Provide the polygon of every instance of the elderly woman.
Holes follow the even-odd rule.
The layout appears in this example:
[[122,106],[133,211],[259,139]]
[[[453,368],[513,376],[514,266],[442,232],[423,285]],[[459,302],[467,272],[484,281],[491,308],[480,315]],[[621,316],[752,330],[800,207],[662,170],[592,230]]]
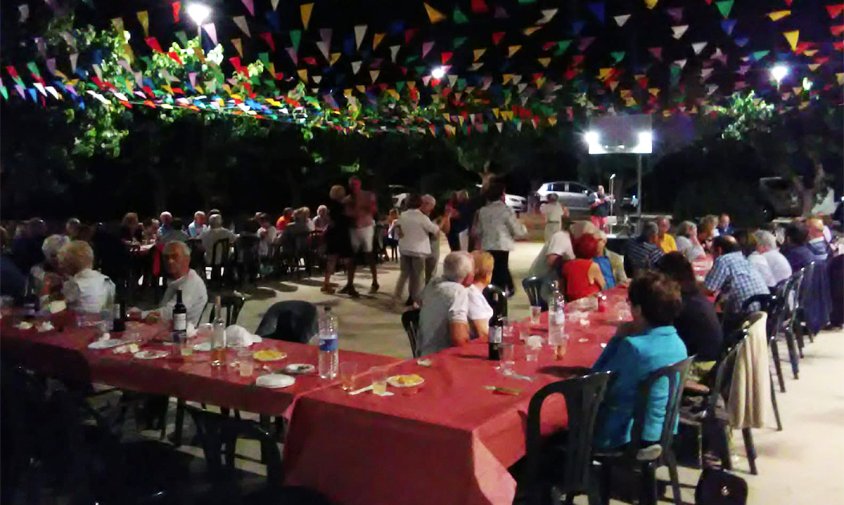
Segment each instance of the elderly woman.
[[575,259],[564,263],[562,267],[562,277],[565,282],[565,289],[566,299],[570,301],[590,296],[599,292],[605,288],[606,283],[600,267],[594,260],[598,252],[598,240],[593,234],[583,234],[574,244]]
[[494,264],[494,259],[490,253],[475,250],[472,254],[474,265],[474,281],[467,289],[468,293],[468,313],[469,327],[471,338],[477,338],[484,340],[488,337],[489,327],[489,322],[494,312],[485,297],[483,291],[491,281]]
[[687,221],[683,221],[678,227],[675,239],[677,251],[683,254],[689,261],[693,261],[701,257],[705,256],[705,252],[699,241],[697,226],[693,222]]
[[143,228],[140,223],[137,213],[129,212],[123,218],[120,229],[120,237],[123,242],[128,244],[136,242],[141,242],[143,239]]
[[774,286],[791,277],[792,273],[792,268],[788,261],[778,249],[776,237],[771,232],[763,230],[757,230],[754,234],[757,243],[756,248],[757,252],[762,256],[770,267],[773,278]]
[[[632,309],[633,321],[620,327],[591,369],[596,372],[609,371],[617,375],[609,388],[599,413],[595,431],[595,443],[600,448],[616,448],[630,442],[635,405],[641,383],[654,371],[687,358],[686,348],[673,324],[682,307],[681,289],[677,283],[660,273],[645,271],[630,284],[629,298]],[[657,443],[660,439],[668,393],[668,381],[659,381],[654,385],[646,408],[648,412],[642,434],[643,443]]]
[[44,255],[44,261],[32,267],[30,273],[32,280],[32,292],[42,297],[49,295],[60,293],[62,284],[64,279],[60,272],[58,257],[60,249],[70,241],[69,237],[62,235],[54,234],[45,239],[42,246],[42,251]]
[[102,311],[108,301],[113,299],[116,287],[108,277],[97,271],[93,270],[94,254],[90,245],[83,241],[72,241],[62,246],[58,253],[58,261],[61,271],[70,278],[64,283],[62,290],[68,308],[77,312],[98,313]]

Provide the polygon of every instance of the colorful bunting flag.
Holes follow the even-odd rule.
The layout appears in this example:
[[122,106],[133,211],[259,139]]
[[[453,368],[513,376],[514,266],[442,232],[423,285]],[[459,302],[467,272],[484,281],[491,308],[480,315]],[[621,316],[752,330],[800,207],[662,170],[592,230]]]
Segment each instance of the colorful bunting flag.
[[354,32],[356,48],[359,50],[367,30],[367,25],[355,25],[354,28]]
[[774,11],[767,14],[768,17],[773,21],[778,21],[783,18],[788,16],[792,13],[791,12],[790,10],[777,10],[779,11]]
[[254,17],[255,13],[254,8],[254,0],[242,0],[242,2],[246,8],[250,15]]
[[673,36],[674,38],[679,40],[684,34],[688,29],[689,25],[680,25],[678,26],[673,26],[672,28]]
[[307,31],[313,8],[314,3],[308,3],[300,5],[300,14],[303,26]]
[[614,19],[616,23],[619,27],[623,26],[629,19],[632,16],[629,14],[625,14],[627,15],[622,15],[614,16]]
[[435,9],[426,2],[423,2],[426,11],[430,21],[432,24],[439,23],[447,18],[439,11]]
[[251,34],[245,18],[244,16],[236,16],[232,18],[232,19],[236,26],[246,35],[251,38]]
[[799,37],[799,30],[793,30],[795,31],[784,32],[783,35],[786,39],[791,47],[792,51],[796,51]]

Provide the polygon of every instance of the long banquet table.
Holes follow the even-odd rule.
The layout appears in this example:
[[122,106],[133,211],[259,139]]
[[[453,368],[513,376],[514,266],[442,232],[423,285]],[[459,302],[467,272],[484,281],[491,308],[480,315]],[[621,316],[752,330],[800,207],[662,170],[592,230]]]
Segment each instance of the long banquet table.
[[[516,372],[534,377],[532,382],[504,376],[494,368],[498,363],[487,361],[487,344],[475,343],[434,354],[430,368],[409,360],[392,366],[391,373],[416,373],[426,380],[420,387],[406,390],[391,388],[395,396],[379,397],[369,393],[351,396],[336,388],[325,388],[301,397],[293,414],[285,450],[284,464],[287,484],[308,486],[321,492],[340,505],[438,505],[511,504],[517,485],[507,469],[525,454],[524,431],[528,404],[534,392],[549,383],[578,373],[573,367],[591,367],[620,323],[617,310],[626,297],[626,288],[608,290],[607,311],[589,313],[587,326],[569,322],[565,330],[569,338],[566,354],[561,360],[555,360],[552,349],[544,346],[538,362],[525,362],[523,345],[516,345]],[[543,409],[542,427],[547,432],[566,426],[565,407],[561,397],[548,401]],[[484,386],[500,386],[522,390],[517,397],[488,391]],[[539,325],[530,327],[529,334],[547,333],[547,313]]]
[[[70,314],[61,314],[53,318],[57,327],[65,326],[62,331],[39,333],[34,329],[21,330],[10,324],[13,318],[4,316],[0,330],[3,357],[50,376],[75,380],[88,380],[138,392],[168,395],[190,401],[201,402],[268,415],[289,417],[295,402],[304,395],[339,383],[339,380],[322,380],[315,374],[299,375],[292,386],[281,389],[271,389],[254,386],[255,376],[266,372],[258,369],[249,377],[241,377],[237,368],[232,366],[216,368],[211,366],[209,352],[195,352],[190,357],[147,360],[137,359],[128,353],[116,354],[111,350],[92,350],[87,347],[97,335],[97,329],[90,327],[76,327],[69,322]],[[277,349],[288,354],[284,360],[267,364],[273,371],[291,363],[317,363],[318,347],[298,343],[264,339],[261,343],[252,346],[252,350]],[[130,329],[136,331],[142,342],[141,349],[171,349],[160,339],[167,336],[168,330],[164,324],[148,324],[129,322]],[[340,360],[359,362],[359,368],[388,365],[401,361],[393,357],[340,350]],[[237,359],[233,350],[227,350],[229,364]]]

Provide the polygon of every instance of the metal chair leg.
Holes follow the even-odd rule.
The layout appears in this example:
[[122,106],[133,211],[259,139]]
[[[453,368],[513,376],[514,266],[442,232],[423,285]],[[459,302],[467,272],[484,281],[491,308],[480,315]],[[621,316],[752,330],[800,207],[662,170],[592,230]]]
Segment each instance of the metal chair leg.
[[773,358],[774,362],[774,365],[781,393],[785,393],[786,391],[780,357],[778,345],[776,337],[771,339],[770,345]]
[[175,447],[180,447],[182,443],[183,428],[184,422],[185,404],[186,404],[185,400],[177,399],[174,431],[172,439],[172,442]]
[[664,453],[665,461],[669,470],[670,482],[672,489],[674,505],[684,505],[681,496],[681,489],[679,481],[679,477],[676,458],[671,448],[668,448]]
[[771,394],[772,406],[774,411],[775,417],[777,424],[777,430],[782,432],[782,425],[780,417],[776,395],[776,390],[770,370],[769,371],[770,382]]
[[791,365],[793,375],[794,379],[799,379],[799,359],[796,348],[793,332],[790,328],[785,332],[786,337],[786,341],[789,354],[789,358]]
[[641,467],[641,484],[639,502],[640,505],[656,505],[658,499],[657,484],[654,465],[650,463],[644,463]]
[[756,464],[756,453],[750,428],[742,428],[742,434],[744,441],[747,456],[750,468],[751,475],[758,475],[758,472]]

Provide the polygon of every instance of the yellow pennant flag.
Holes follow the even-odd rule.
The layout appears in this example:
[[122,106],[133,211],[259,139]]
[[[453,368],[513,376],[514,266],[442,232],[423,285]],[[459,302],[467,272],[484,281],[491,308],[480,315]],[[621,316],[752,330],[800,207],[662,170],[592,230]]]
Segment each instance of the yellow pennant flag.
[[348,88],[343,90],[344,97],[348,98],[352,96],[353,90],[350,88]]
[[148,11],[137,11],[137,17],[143,29],[145,36],[149,36],[148,30],[149,28],[149,22]]
[[537,89],[541,89],[544,84],[546,81],[546,77],[541,77],[536,80],[536,85]]
[[396,90],[391,88],[392,89],[388,89],[387,92],[390,96],[397,100],[400,99],[400,95],[399,94]]
[[509,83],[513,78],[514,77],[513,74],[503,74],[503,84],[505,85]]
[[658,2],[658,0],[644,0],[644,2],[647,8],[650,9],[654,9],[656,6]]
[[372,46],[373,50],[376,49],[381,42],[385,36],[385,33],[375,33],[373,37],[373,42]]
[[660,91],[660,89],[658,88],[649,88],[648,90],[651,95],[655,97],[659,95]]
[[598,70],[600,71],[598,76],[600,80],[604,81],[609,78],[613,70],[612,68],[602,68]]
[[122,33],[124,30],[124,26],[123,19],[118,17],[119,18],[114,18],[111,20],[113,26],[117,31]]
[[508,57],[512,57],[514,54],[520,50],[522,46],[520,45],[516,45],[514,46],[509,46],[508,51]]
[[366,89],[367,88],[363,85],[357,85],[356,88],[360,93],[365,93]]
[[818,51],[817,49],[813,49],[811,50],[807,50],[803,52],[804,55],[808,57],[813,57]]
[[204,63],[205,61],[204,51],[199,47],[193,47],[195,55],[200,61],[200,62]]
[[528,36],[532,35],[534,33],[540,29],[541,29],[541,27],[533,26],[534,27],[529,27],[523,30],[523,33]]
[[538,62],[544,67],[546,68],[549,66],[551,59],[552,58],[538,58]]
[[427,3],[423,2],[424,6],[426,10],[431,23],[434,24],[445,20],[445,16],[439,11],[435,9]]
[[338,53],[331,53],[331,56],[329,61],[330,65],[332,65],[336,63],[340,58],[341,57],[341,53],[337,52]]
[[312,3],[308,3],[300,5],[300,13],[302,21],[303,27],[308,30],[308,27],[312,12],[314,4]]
[[306,82],[307,82],[308,77],[308,73],[307,69],[298,69],[297,72],[299,76],[301,81]]
[[813,64],[808,64],[808,68],[813,72],[817,70],[820,66],[820,64],[815,63]]
[[836,74],[837,83],[840,85],[844,85],[844,73],[836,73],[835,76]]
[[500,115],[500,109],[498,108],[493,108],[492,110],[494,115],[496,119],[499,119]]
[[486,49],[475,49],[474,51],[473,49],[474,61],[476,61],[485,53]]
[[241,40],[240,38],[233,38],[235,39],[231,39],[231,42],[233,46],[234,46],[240,57],[243,57],[242,45]]
[[784,32],[783,34],[786,39],[791,47],[792,51],[796,50],[799,38],[799,30],[793,30],[795,31]]
[[774,11],[767,14],[768,17],[773,21],[777,21],[781,19],[790,15],[792,11],[788,10],[781,10],[777,11]]
[[558,121],[556,116],[549,116],[547,119],[550,126],[554,126],[557,124],[557,120]]

